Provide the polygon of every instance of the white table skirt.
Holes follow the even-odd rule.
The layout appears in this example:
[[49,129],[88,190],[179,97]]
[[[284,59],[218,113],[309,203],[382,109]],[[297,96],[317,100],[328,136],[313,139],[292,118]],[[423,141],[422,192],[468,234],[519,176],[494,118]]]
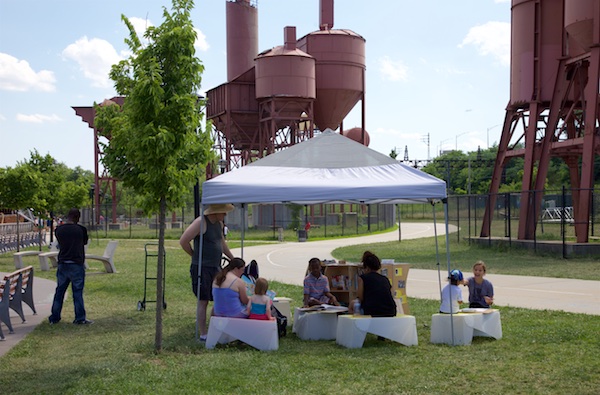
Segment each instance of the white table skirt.
[[323,310],[319,311],[303,311],[297,307],[294,312],[293,322],[293,331],[301,340],[332,340],[336,338],[337,322],[339,312]]

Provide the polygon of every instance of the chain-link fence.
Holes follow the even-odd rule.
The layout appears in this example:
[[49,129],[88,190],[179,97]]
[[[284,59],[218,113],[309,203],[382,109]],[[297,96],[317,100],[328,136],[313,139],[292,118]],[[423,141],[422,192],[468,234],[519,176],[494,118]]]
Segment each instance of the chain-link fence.
[[[564,248],[565,245],[575,243],[577,239],[576,230],[587,229],[589,243],[599,242],[600,196],[599,190],[567,189],[560,190],[552,190],[500,193],[496,195],[454,195],[448,197],[448,222],[458,227],[458,231],[452,235],[459,242],[476,240],[483,237],[490,241],[494,240],[515,241],[519,239],[519,227],[524,225],[521,217],[521,199],[526,198],[533,202],[540,201],[539,205],[533,203],[527,215],[534,219],[530,224],[534,231],[526,237],[536,250],[537,242],[557,243]],[[432,220],[435,209],[438,220],[444,217],[443,206],[438,204],[433,208],[428,204],[400,206],[402,221],[419,220]],[[579,224],[575,215],[576,206],[572,203],[585,193],[590,196],[589,212],[586,220],[579,219]],[[486,207],[491,197],[495,202],[492,210],[486,212]]]
[[[390,228],[395,226],[396,220],[395,206],[387,204],[369,205],[345,204],[324,204],[303,206],[290,204],[255,204],[249,206],[245,212],[238,207],[226,216],[225,222],[230,232],[229,238],[237,238],[244,223],[247,238],[266,238],[291,240],[302,231],[307,231],[308,237],[332,237],[357,234],[365,234]],[[131,205],[99,205],[93,211],[88,207],[83,209],[81,223],[89,229],[93,237],[108,238],[144,238],[153,239],[158,238],[159,223],[157,214],[149,217],[144,215],[143,211]],[[186,207],[168,213],[166,220],[165,238],[179,238],[187,226],[194,220],[193,207]]]
[[[350,205],[329,204],[309,205],[276,204],[262,205],[250,205],[244,212],[239,208],[228,214],[225,221],[230,231],[229,239],[240,238],[243,223],[246,239],[266,239],[291,241],[301,237],[320,238],[366,234],[392,228],[398,221],[433,221],[434,217],[439,222],[444,220],[444,208],[443,204],[363,205],[356,204]],[[486,213],[486,206],[491,195],[454,195],[448,197],[448,222],[458,227],[458,232],[452,235],[460,242],[481,239],[485,216],[488,215],[489,231],[484,235],[487,240],[517,240],[519,233],[521,199],[526,196],[534,201],[540,201],[537,211],[529,214],[536,218],[532,242],[555,242],[564,245],[576,242],[576,219],[573,201],[584,193],[589,193],[590,205],[587,227],[590,243],[600,241],[598,223],[600,219],[600,190],[578,190],[564,189],[558,190],[500,193],[495,196],[493,210]],[[132,205],[109,205],[96,206],[93,211],[89,206],[82,209],[81,224],[87,226],[92,238],[116,238],[157,239],[159,230],[158,215],[148,216],[140,209]],[[195,219],[193,207],[185,207],[168,213],[166,220],[165,238],[178,239],[186,228]],[[3,232],[4,252],[13,250],[17,242],[7,226]],[[34,230],[23,228],[24,233]]]

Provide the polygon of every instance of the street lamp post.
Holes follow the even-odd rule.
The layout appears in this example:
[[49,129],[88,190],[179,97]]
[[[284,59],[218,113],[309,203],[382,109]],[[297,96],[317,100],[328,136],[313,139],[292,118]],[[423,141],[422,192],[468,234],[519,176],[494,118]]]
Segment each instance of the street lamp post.
[[94,216],[95,194],[95,190],[96,186],[93,182],[90,187],[89,193],[90,197],[91,204],[90,207],[90,224],[92,229],[93,229],[94,219],[93,221]]
[[462,133],[461,133],[457,135],[456,134],[455,141],[455,150],[458,151],[458,146],[457,141],[458,143],[458,137],[462,136],[463,135],[468,133],[469,132],[464,132]]
[[452,140],[449,138],[447,139],[445,139],[440,142],[439,147],[439,155],[441,155],[443,150],[444,143],[447,141]]
[[486,133],[487,145],[488,150],[489,148],[489,131],[495,128],[496,127],[500,126],[502,124],[498,124],[487,128]]

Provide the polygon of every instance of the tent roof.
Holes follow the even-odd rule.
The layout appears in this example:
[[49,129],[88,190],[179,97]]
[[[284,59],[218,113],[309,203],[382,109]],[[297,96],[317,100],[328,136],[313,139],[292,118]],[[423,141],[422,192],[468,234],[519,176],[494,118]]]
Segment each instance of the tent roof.
[[312,204],[328,202],[361,203],[398,203],[423,202],[432,199],[441,199],[446,197],[446,187],[445,182],[419,170],[408,166],[352,140],[328,130],[310,139],[265,157],[250,164],[226,173],[207,181],[203,184],[202,197],[202,204],[227,203],[259,203],[292,202],[300,204]]

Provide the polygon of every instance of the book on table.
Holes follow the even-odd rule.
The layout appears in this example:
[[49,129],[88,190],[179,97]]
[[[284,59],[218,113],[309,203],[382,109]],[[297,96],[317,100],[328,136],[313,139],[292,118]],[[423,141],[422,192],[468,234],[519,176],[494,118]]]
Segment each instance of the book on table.
[[318,305],[304,308],[300,308],[299,311],[309,312],[312,311],[318,311],[339,312],[344,312],[349,311],[347,307],[331,305],[327,304],[320,304],[322,305]]

